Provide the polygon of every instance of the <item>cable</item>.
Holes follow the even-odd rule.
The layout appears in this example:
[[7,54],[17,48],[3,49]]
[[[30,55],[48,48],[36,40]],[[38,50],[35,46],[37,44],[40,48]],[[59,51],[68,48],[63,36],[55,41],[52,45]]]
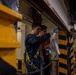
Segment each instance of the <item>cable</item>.
[[52,63],[56,57],[57,56],[57,52],[55,50],[56,54],[52,60],[51,60],[49,64],[41,69],[31,72],[25,73],[19,73],[16,75],[24,75],[29,74],[33,74],[37,72],[39,72],[45,69],[52,64]]
[[[21,75],[32,74],[39,72],[45,69],[52,64],[52,63],[56,57],[57,56],[57,52],[52,46],[52,48],[56,53],[56,54],[53,59],[52,59],[48,65],[38,70],[32,72],[24,73],[19,73],[16,75]],[[54,39],[53,39],[52,42],[56,40]]]

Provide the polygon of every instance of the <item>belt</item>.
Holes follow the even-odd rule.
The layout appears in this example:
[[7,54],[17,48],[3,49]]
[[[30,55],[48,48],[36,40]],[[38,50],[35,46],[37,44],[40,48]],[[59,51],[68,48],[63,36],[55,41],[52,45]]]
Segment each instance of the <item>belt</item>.
[[[33,69],[37,69],[37,68],[30,59],[29,55],[28,54],[26,50],[26,63],[32,67]],[[40,52],[39,48],[38,50],[34,56],[34,58],[37,58],[39,54],[39,50]]]

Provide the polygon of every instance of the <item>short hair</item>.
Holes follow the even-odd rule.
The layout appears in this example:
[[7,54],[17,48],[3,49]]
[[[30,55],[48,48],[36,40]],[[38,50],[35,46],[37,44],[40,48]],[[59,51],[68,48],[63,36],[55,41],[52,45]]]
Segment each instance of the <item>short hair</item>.
[[36,22],[32,24],[32,28],[35,27],[40,26],[41,28],[41,24]]
[[47,26],[43,25],[41,25],[41,30],[43,30],[47,29]]

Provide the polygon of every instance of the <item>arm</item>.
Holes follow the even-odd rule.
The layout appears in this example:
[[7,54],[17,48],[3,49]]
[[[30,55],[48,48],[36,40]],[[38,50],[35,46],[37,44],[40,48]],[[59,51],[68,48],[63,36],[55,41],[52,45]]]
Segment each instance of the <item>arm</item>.
[[38,39],[38,40],[40,44],[46,41],[50,38],[50,33],[47,33],[47,34],[39,38]]
[[25,44],[34,44],[39,40],[35,37],[37,36],[32,35],[28,35],[25,40]]
[[28,36],[25,41],[25,44],[40,44],[46,41],[50,38],[50,33],[47,33],[47,34],[41,37],[37,37],[33,35]]

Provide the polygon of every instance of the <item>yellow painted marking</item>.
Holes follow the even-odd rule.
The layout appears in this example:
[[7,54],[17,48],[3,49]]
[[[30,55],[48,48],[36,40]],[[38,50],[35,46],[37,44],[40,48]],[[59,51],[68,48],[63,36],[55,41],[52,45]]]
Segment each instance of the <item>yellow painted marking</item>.
[[71,67],[71,69],[74,69],[74,63]]
[[66,55],[67,55],[67,50],[63,49],[59,49],[60,53]]
[[70,74],[73,75],[74,75],[74,71]]
[[70,39],[70,43],[73,43],[74,40],[73,37]]
[[65,40],[63,40],[59,39],[59,44],[66,45],[67,45],[67,41]]
[[76,47],[74,46],[73,46],[69,49],[72,50]]
[[71,57],[74,56],[74,52],[72,52],[71,55]]
[[60,67],[59,68],[59,72],[66,74],[68,74],[67,71],[68,70]]
[[59,62],[67,65],[67,60],[65,59],[59,58]]
[[66,35],[63,31],[59,30],[59,35],[61,35],[66,36]]

